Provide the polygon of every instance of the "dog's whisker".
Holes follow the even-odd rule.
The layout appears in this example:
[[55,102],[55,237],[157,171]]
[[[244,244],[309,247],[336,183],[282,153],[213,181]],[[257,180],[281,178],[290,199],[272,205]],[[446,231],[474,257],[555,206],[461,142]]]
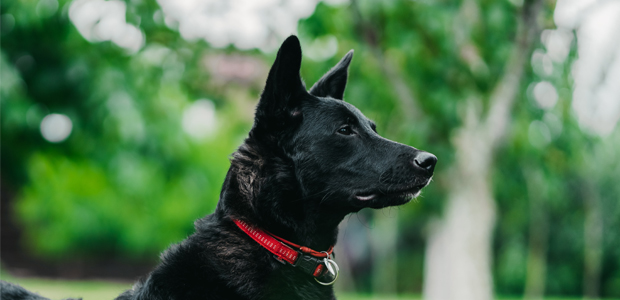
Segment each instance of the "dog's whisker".
[[324,196],[321,200],[319,204],[320,205],[322,205],[324,202],[326,200],[332,195],[334,194],[333,190],[332,192],[330,192],[324,195]]
[[322,190],[316,193],[304,196],[300,198],[296,198],[290,200],[296,202],[299,201],[303,201],[308,200],[313,197],[326,192],[328,190]]

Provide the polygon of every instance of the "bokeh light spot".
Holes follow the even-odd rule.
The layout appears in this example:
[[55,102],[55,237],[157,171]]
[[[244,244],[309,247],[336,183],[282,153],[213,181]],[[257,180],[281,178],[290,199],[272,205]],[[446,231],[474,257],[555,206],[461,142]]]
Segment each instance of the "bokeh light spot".
[[68,138],[72,130],[72,122],[68,116],[61,114],[50,114],[45,116],[41,122],[40,129],[42,136],[48,141],[54,143],[58,143],[63,141]]
[[196,101],[192,104],[184,111],[182,119],[182,126],[184,131],[195,139],[203,139],[215,133],[217,126],[216,114],[214,104],[209,100],[201,99]]
[[71,3],[69,11],[69,16],[72,22],[83,37],[92,42],[107,41],[111,41],[120,47],[127,49],[129,52],[134,53],[141,49],[145,43],[145,37],[143,32],[135,26],[126,22],[126,14],[127,6],[125,2],[113,0],[112,1],[94,0],[77,0]]
[[557,103],[558,99],[558,94],[555,88],[551,83],[546,81],[543,81],[536,84],[533,91],[534,97],[537,103],[541,108],[545,109],[549,109],[553,107]]
[[210,43],[212,47],[223,48],[231,44],[240,49],[247,49],[258,48],[266,52],[273,51],[279,46],[279,42],[289,35],[296,33],[298,20],[310,16],[314,11],[318,1],[314,0],[286,0],[282,1],[264,0],[233,0],[229,1],[211,0],[191,0],[187,1],[167,0],[158,0],[164,15],[164,21],[169,28],[178,29],[182,37],[187,40],[203,39]]
[[40,0],[37,4],[35,9],[38,16],[44,18],[49,17],[55,14],[59,7],[59,4],[57,0]]

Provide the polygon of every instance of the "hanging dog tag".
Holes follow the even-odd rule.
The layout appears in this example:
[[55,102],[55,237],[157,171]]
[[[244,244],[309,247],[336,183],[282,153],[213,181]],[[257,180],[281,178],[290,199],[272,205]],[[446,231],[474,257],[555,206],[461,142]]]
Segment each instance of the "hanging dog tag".
[[[328,260],[326,257],[324,260],[324,263],[328,270],[332,275],[332,276],[336,276],[336,272],[332,266],[333,265],[329,262],[333,260]],[[334,263],[335,265],[335,262]]]
[[339,268],[335,261],[331,260],[332,259],[324,258],[323,262],[327,268],[328,272],[327,272],[320,276],[326,282],[320,281],[319,280],[319,279],[315,277],[315,279],[319,284],[324,285],[330,285],[334,284],[338,277],[339,273]]

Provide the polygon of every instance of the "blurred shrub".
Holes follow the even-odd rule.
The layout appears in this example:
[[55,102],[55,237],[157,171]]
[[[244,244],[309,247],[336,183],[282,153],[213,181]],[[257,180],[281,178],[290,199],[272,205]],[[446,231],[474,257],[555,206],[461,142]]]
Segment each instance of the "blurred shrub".
[[99,256],[114,253],[124,253],[130,256],[148,255],[152,257],[171,243],[180,241],[193,231],[193,225],[191,221],[210,213],[217,203],[222,182],[228,167],[228,155],[234,150],[233,139],[221,138],[191,146],[190,155],[175,169],[167,169],[162,162],[127,151],[117,153],[107,165],[86,159],[71,159],[61,155],[37,153],[28,160],[28,174],[31,183],[22,190],[16,207],[31,246],[41,255],[55,257],[78,255]]

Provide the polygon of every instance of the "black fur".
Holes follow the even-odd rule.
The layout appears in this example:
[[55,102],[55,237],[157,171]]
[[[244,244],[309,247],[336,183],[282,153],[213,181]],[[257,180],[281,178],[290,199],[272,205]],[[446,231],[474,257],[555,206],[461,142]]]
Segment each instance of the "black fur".
[[254,125],[245,141],[232,156],[230,168],[225,179],[215,212],[195,222],[196,232],[180,243],[172,246],[161,255],[161,263],[149,276],[118,297],[117,300],[212,299],[335,299],[332,286],[320,286],[311,276],[276,260],[273,255],[240,230],[231,220],[241,219],[293,242],[319,251],[326,250],[336,243],[337,226],[346,215],[366,207],[377,208],[403,204],[411,200],[430,181],[436,160],[433,155],[383,138],[376,133],[374,123],[366,118],[358,109],[342,100],[353,51],[349,53],[307,92],[299,73],[301,62],[301,49],[297,37],[291,36],[283,44],[272,67],[256,110]]

